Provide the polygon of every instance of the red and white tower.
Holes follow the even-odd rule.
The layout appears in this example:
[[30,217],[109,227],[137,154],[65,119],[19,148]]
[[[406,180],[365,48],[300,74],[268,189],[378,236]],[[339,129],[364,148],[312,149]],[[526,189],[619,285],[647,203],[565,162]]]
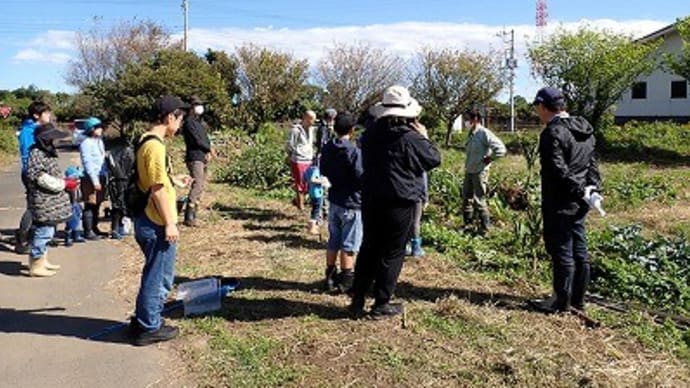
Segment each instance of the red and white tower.
[[544,34],[544,30],[547,25],[548,16],[547,1],[545,0],[537,0],[536,9],[536,19],[537,35],[540,43],[543,42]]

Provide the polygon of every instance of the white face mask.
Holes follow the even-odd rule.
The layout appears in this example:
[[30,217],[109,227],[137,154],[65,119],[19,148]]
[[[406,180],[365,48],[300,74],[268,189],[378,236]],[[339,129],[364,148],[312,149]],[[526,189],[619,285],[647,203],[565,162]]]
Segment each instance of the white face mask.
[[198,106],[194,106],[194,110],[195,114],[200,115],[202,115],[204,112],[204,106],[200,105],[196,105]]

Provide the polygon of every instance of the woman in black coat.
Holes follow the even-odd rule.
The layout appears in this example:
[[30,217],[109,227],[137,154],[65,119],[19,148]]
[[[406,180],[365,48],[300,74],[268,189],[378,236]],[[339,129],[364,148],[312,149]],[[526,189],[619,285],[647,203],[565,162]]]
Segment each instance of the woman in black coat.
[[375,302],[370,313],[373,318],[385,318],[403,313],[402,305],[390,303],[403,263],[406,243],[413,225],[416,204],[424,198],[423,174],[440,165],[441,156],[438,150],[430,141],[425,127],[416,120],[422,109],[416,100],[410,96],[409,91],[401,86],[392,86],[384,92],[382,102],[374,106],[369,112],[375,117],[375,122],[364,134],[362,140],[362,152],[364,172],[362,213],[364,234],[362,247],[357,259],[350,311],[354,317],[363,316],[366,295],[373,282]]

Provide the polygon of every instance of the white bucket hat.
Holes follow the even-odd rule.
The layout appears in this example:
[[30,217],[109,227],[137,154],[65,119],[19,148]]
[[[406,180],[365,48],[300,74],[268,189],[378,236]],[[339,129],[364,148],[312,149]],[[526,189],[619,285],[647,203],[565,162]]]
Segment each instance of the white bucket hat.
[[387,116],[393,116],[409,118],[413,118],[418,117],[422,110],[422,108],[416,99],[412,98],[407,88],[396,85],[388,88],[384,91],[382,101],[378,103],[371,108],[370,112],[374,117],[379,118]]

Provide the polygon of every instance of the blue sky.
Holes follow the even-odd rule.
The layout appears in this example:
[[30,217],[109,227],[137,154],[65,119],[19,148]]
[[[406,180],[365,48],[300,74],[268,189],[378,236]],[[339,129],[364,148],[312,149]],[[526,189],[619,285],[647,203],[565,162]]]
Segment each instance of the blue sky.
[[[534,38],[535,1],[498,1],[430,0],[424,1],[402,0],[295,1],[277,0],[190,0],[190,48],[202,51],[208,48],[231,50],[242,43],[251,42],[291,52],[315,64],[325,49],[336,42],[365,41],[408,56],[422,46],[439,46],[466,47],[480,50],[499,49],[502,44],[496,33],[505,27],[515,28],[520,66],[518,74],[518,94],[530,94],[537,85],[529,77],[524,55],[526,44]],[[166,26],[174,33],[180,33],[183,25],[180,0],[4,0],[0,33],[4,43],[0,48],[0,89],[11,89],[32,84],[55,91],[73,91],[64,81],[67,63],[74,54],[73,33],[93,27],[97,15],[99,24],[109,25],[128,18],[152,19]],[[567,29],[583,23],[640,36],[672,22],[678,17],[690,14],[690,8],[682,9],[679,1],[589,0],[577,1],[549,0],[549,28],[561,25]]]

